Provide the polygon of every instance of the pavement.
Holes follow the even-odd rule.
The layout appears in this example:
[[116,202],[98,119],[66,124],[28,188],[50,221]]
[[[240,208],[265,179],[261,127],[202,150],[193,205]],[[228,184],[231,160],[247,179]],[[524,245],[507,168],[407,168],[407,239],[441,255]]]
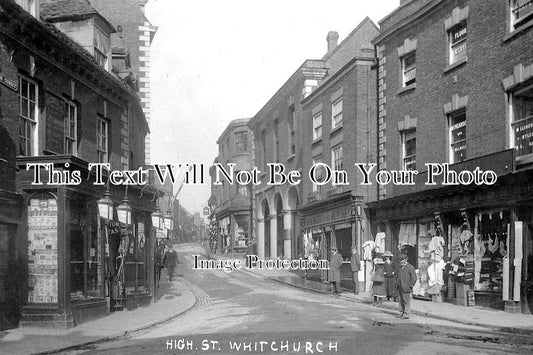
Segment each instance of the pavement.
[[[71,329],[21,328],[0,332],[0,354],[49,354],[116,339],[125,335],[149,328],[178,316],[185,312],[194,306],[196,302],[195,296],[186,285],[187,281],[176,276],[172,282],[167,281],[166,270],[163,270],[160,287],[157,291],[156,296],[149,305],[136,308],[132,310],[126,310],[114,312],[105,317],[81,324]],[[176,275],[180,272],[178,264]]]
[[[415,299],[411,299],[411,314],[439,319],[463,324],[495,329],[502,332],[533,335],[533,315],[507,313],[503,311],[477,306],[469,307],[442,302],[434,302]],[[330,294],[334,297],[338,297],[344,300],[381,308],[386,312],[394,315],[399,314],[398,302],[386,301],[379,306],[374,303],[371,292],[360,292],[356,296],[352,290],[342,289],[340,296],[334,296],[331,284],[306,279],[301,271],[296,272],[283,270],[262,270],[243,267],[240,271],[261,277],[265,277],[273,281],[308,291]],[[242,253],[233,256],[229,255],[216,254],[209,257],[214,258],[243,258]]]

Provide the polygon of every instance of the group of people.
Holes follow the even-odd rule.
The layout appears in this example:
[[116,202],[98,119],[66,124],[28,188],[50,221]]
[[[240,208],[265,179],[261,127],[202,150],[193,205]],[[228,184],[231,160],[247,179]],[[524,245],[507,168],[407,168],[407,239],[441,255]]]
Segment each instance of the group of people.
[[[410,309],[410,300],[412,291],[417,280],[417,276],[414,267],[408,263],[408,259],[407,255],[400,253],[397,258],[398,263],[394,262],[394,256],[390,251],[386,251],[382,254],[377,254],[374,260],[374,270],[372,274],[372,292],[375,304],[380,306],[385,298],[389,300],[398,300],[400,313],[397,317],[403,319],[409,319]],[[333,286],[336,294],[340,294],[340,270],[343,260],[342,255],[338,252],[337,248],[332,248],[332,256],[330,262],[329,280]],[[359,272],[361,269],[361,262],[356,248],[353,248],[351,258],[351,269],[355,295],[359,294]]]

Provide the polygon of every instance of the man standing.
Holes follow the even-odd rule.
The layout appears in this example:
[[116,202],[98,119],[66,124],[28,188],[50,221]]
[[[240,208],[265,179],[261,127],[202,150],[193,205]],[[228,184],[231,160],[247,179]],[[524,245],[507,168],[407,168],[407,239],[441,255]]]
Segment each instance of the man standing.
[[170,248],[165,254],[164,261],[164,265],[167,269],[168,273],[169,281],[172,281],[173,274],[177,263],[178,263],[178,258],[177,253],[174,249]]
[[412,290],[417,280],[417,278],[414,267],[408,263],[407,259],[407,255],[400,253],[398,257],[399,258],[401,267],[398,273],[398,277],[396,286],[398,290],[399,296],[399,304],[400,314],[395,317],[403,319],[409,319],[410,309],[410,299]]
[[357,252],[357,248],[353,247],[355,248],[352,248],[351,263],[351,267],[354,286],[354,293],[356,296],[359,292],[359,285],[358,274],[360,270],[360,258]]
[[337,248],[331,248],[332,255],[330,263],[329,280],[333,285],[335,294],[340,295],[340,290],[339,292],[341,278],[340,277],[340,269],[342,265],[343,261],[342,256],[338,253]]

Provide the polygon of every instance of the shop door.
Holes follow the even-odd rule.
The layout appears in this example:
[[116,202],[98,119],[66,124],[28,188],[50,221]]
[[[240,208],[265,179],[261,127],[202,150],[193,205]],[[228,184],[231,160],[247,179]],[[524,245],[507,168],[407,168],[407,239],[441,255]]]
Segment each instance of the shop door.
[[529,313],[533,315],[533,224],[528,224],[528,228],[525,229],[524,242],[524,251],[525,273],[524,271],[525,278],[524,287],[521,289],[527,301],[527,305],[529,309]]

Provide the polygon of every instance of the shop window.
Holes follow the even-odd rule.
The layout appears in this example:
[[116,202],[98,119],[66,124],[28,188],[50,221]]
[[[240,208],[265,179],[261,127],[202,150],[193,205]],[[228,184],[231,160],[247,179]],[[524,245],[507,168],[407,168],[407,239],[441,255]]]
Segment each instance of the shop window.
[[405,87],[416,83],[416,52],[412,52],[407,54],[401,58],[402,76],[402,86]]
[[19,155],[26,156],[38,155],[38,137],[37,133],[38,119],[38,87],[35,82],[25,77],[20,77],[19,84]]
[[245,216],[236,216],[235,233],[234,237],[235,247],[239,248],[243,248],[248,246],[249,239],[248,235],[249,223],[249,217]]
[[338,145],[340,146],[333,147],[331,152],[332,162],[332,167],[334,171],[338,171],[343,170],[343,149],[342,145]]
[[467,30],[466,21],[459,24],[448,31],[449,49],[449,63],[452,64],[457,62],[466,58],[466,53],[467,46],[466,42],[467,36]]
[[65,101],[65,114],[64,125],[65,147],[65,154],[77,156],[77,106],[73,103],[69,101]]
[[292,104],[289,110],[288,127],[288,139],[289,155],[293,155],[296,153],[295,146],[295,125],[296,117],[295,108]]
[[450,155],[450,163],[457,163],[466,160],[466,112],[463,110],[449,115],[449,127]]
[[102,267],[102,236],[104,232],[98,221],[98,212],[97,205],[95,200],[88,200],[87,196],[77,194],[73,194],[69,201],[68,236],[70,240],[70,250],[71,300],[82,300],[102,297],[103,282]]
[[416,130],[410,130],[408,131],[402,132],[402,137],[403,159],[403,170],[416,170]]
[[533,19],[533,0],[510,0],[511,27],[511,31],[519,27],[529,21]]
[[98,163],[107,163],[109,158],[108,153],[109,125],[107,120],[98,116],[97,120],[96,141],[97,145]]
[[343,115],[343,103],[342,99],[338,100],[332,104],[332,129],[334,129],[341,126],[342,125]]
[[533,153],[533,86],[532,86],[511,94],[510,99],[511,130],[511,145],[515,148],[517,157],[528,155]]
[[237,154],[244,153],[248,151],[248,136],[247,132],[243,131],[239,132],[235,132],[235,154]]
[[313,116],[313,140],[316,140],[322,137],[322,114],[320,111],[319,113]]

